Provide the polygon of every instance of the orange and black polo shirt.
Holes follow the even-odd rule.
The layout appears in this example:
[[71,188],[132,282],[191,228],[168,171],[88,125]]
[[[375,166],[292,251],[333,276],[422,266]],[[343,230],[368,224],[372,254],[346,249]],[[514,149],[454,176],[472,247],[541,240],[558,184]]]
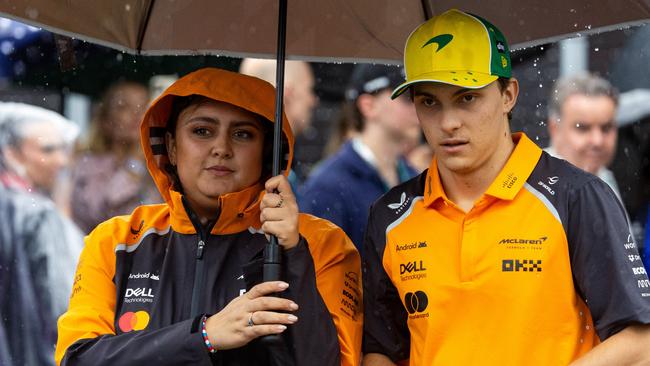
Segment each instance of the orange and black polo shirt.
[[514,134],[516,147],[501,172],[471,210],[465,213],[447,198],[441,184],[435,157],[429,169],[416,178],[394,188],[372,206],[366,235],[363,282],[365,302],[364,353],[382,353],[396,362],[410,359],[410,365],[560,365],[569,363],[631,323],[650,323],[650,284],[629,229],[624,209],[608,186],[597,178],[543,152],[523,134]]

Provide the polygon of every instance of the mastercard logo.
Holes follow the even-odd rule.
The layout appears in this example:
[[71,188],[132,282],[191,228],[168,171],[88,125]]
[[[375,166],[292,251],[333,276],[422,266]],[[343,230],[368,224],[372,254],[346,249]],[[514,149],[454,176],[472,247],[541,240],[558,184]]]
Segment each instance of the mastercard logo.
[[138,311],[136,312],[127,312],[123,314],[119,319],[118,323],[119,327],[122,332],[127,332],[141,330],[147,327],[150,317],[148,313],[144,311]]

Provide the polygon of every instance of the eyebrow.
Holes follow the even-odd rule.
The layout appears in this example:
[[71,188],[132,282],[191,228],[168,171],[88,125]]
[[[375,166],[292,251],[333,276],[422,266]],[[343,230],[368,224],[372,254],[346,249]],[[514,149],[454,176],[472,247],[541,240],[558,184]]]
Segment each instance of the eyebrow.
[[[434,98],[438,99],[437,98],[437,97],[428,92],[424,91],[415,91],[414,95],[417,96],[424,96]],[[453,96],[455,96],[471,91],[476,90],[474,89],[466,88],[462,88],[453,93]]]
[[[206,122],[212,124],[219,124],[220,122],[218,119],[206,116],[199,116],[201,115],[190,118],[183,123],[186,125],[196,122]],[[249,126],[257,129],[262,130],[261,122],[256,123],[252,121],[246,120],[240,121],[234,121],[231,123],[231,127],[240,127]]]

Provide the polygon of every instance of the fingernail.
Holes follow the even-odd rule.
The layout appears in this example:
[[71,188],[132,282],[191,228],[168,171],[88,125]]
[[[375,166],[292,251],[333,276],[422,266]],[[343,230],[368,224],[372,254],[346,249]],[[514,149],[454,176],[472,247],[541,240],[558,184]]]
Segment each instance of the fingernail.
[[283,325],[280,325],[276,326],[276,329],[280,332],[281,332],[287,329],[287,327]]
[[289,321],[294,322],[295,322],[299,319],[294,315],[288,315],[288,317],[287,317]]
[[295,303],[291,303],[289,306],[290,310],[296,310],[298,309],[298,305]]
[[284,282],[282,282],[278,284],[278,288],[282,289],[283,290],[288,288],[289,286],[289,284]]

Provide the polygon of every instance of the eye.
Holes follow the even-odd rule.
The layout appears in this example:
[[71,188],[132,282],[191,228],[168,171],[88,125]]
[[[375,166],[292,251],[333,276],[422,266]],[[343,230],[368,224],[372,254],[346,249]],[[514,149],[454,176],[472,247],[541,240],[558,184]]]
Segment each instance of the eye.
[[255,133],[251,131],[247,130],[239,129],[241,130],[235,130],[233,133],[233,137],[240,140],[251,140],[255,137]]
[[607,134],[613,131],[614,131],[614,126],[612,123],[608,123],[608,124],[601,126],[601,131],[603,134]]
[[205,137],[210,136],[211,133],[209,129],[204,127],[196,127],[192,129],[192,133],[195,135],[202,137]]
[[577,122],[579,123],[575,123],[575,129],[579,131],[580,132],[585,133],[589,131],[591,127],[592,126],[583,123]]
[[417,104],[427,107],[432,107],[436,105],[436,103],[435,99],[427,96],[416,96],[416,100],[415,100]]
[[475,100],[476,99],[476,95],[472,94],[463,94],[461,97],[461,102],[465,103],[469,103]]

